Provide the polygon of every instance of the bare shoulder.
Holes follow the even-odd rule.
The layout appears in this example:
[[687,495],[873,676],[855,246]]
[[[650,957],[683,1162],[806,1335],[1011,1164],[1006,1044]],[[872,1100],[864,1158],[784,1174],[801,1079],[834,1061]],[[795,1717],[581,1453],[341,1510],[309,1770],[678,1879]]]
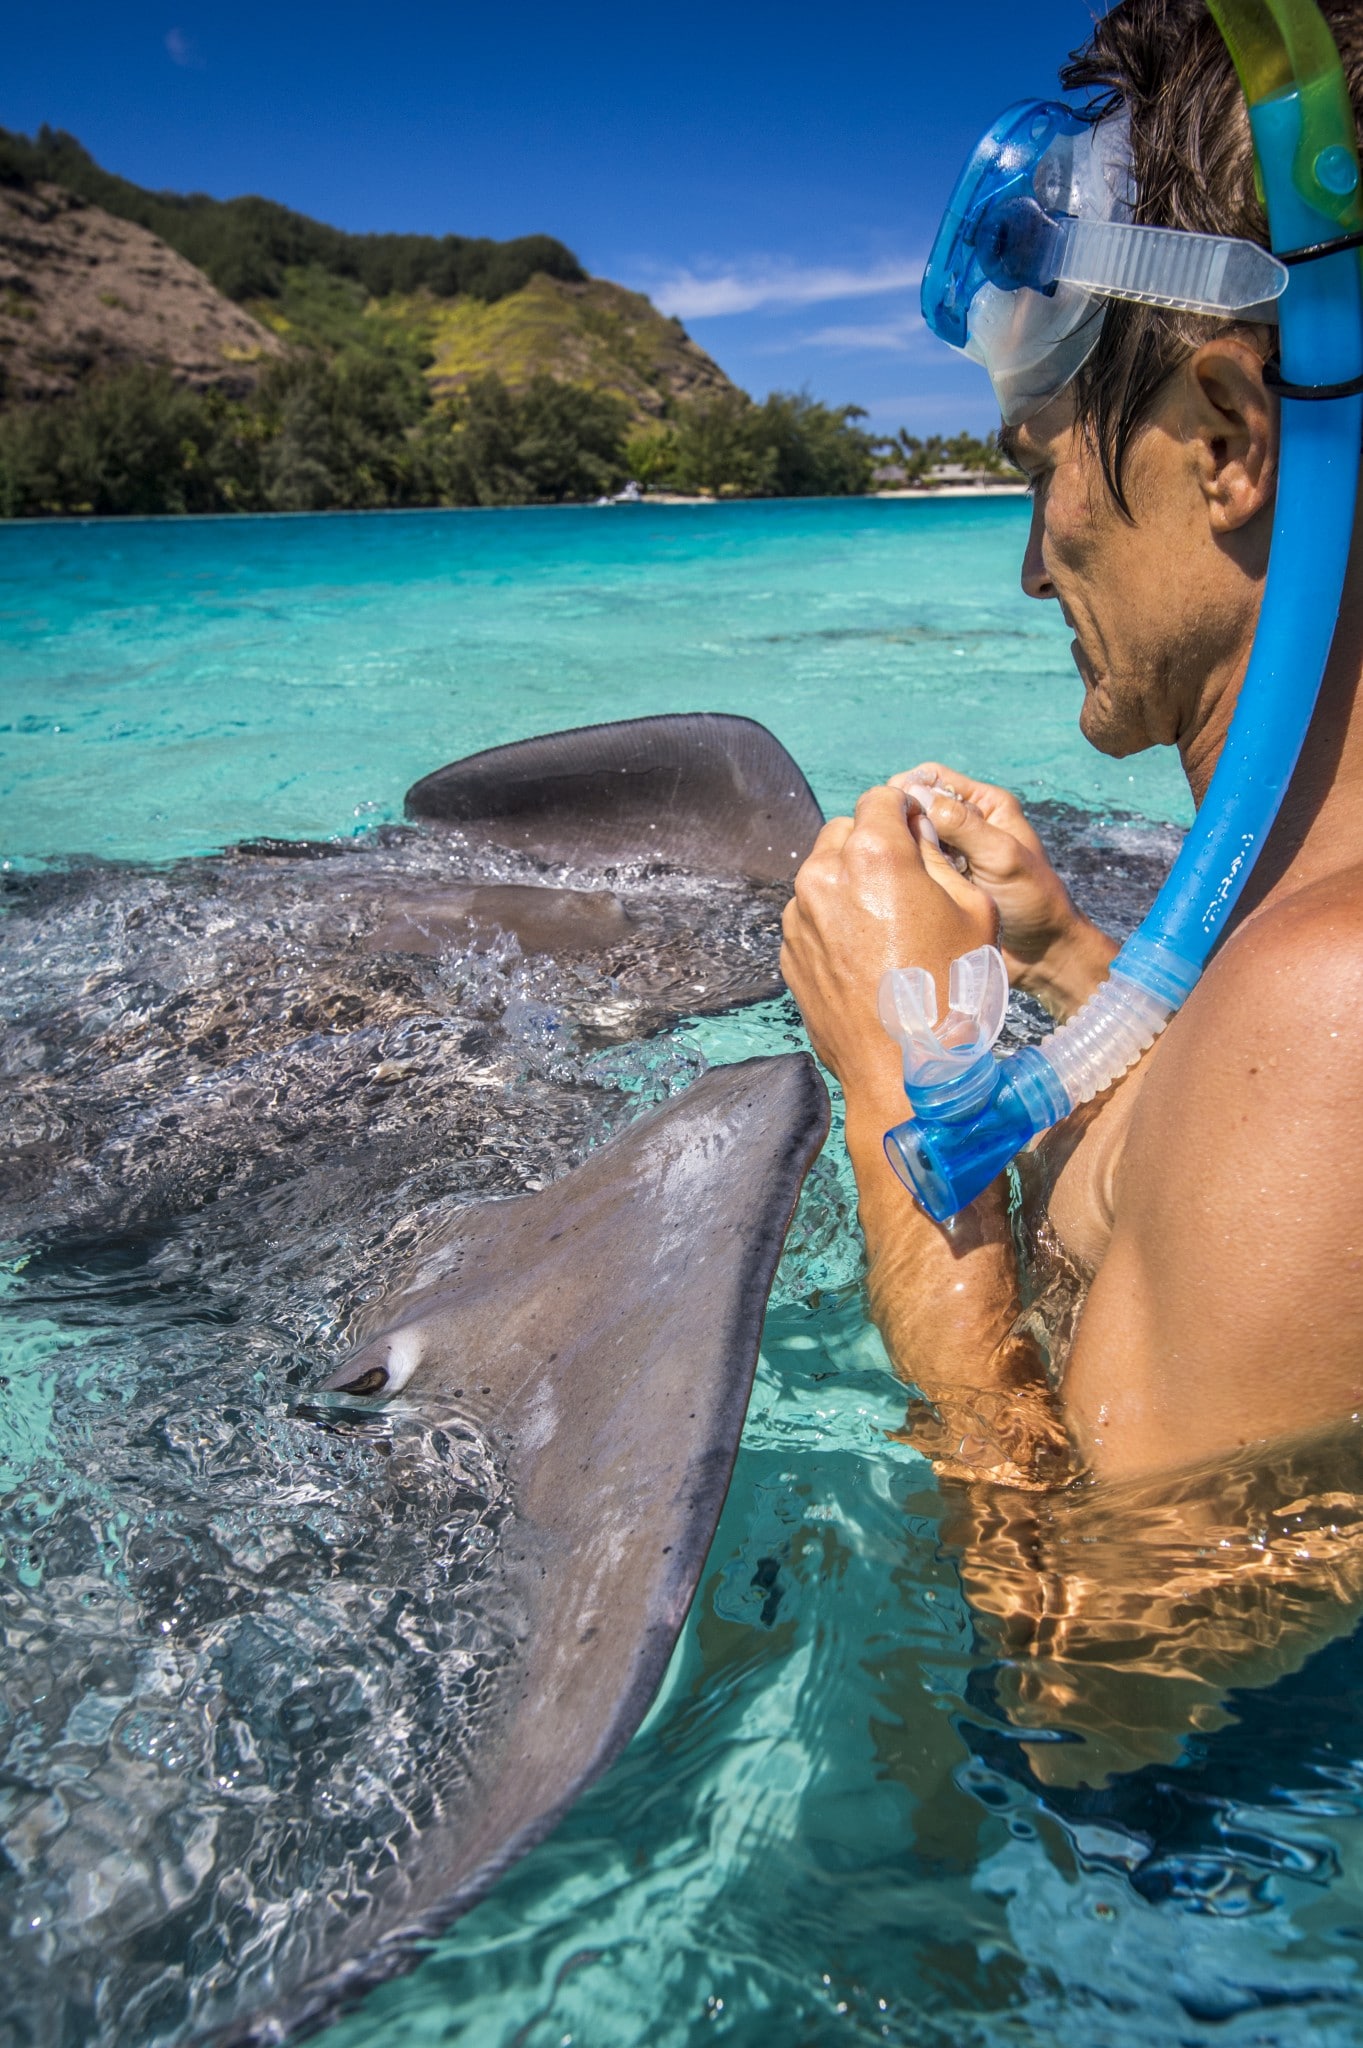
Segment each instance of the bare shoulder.
[[1353,1312],[1363,1316],[1363,1283],[1356,1249],[1363,1212],[1363,870],[1362,866],[1301,891],[1249,920],[1226,943],[1161,1041],[1135,1102],[1114,1187],[1116,1221],[1135,1227],[1173,1261],[1185,1244],[1217,1245],[1224,1274],[1247,1281],[1274,1268],[1274,1290],[1281,1303],[1318,1288],[1333,1297],[1346,1271]]
[[1196,1098],[1211,1107],[1249,1078],[1290,1076],[1299,1104],[1338,1082],[1363,1060],[1363,865],[1359,865],[1266,908],[1234,933],[1217,954],[1181,1014],[1173,1021],[1144,1092],[1156,1104],[1170,1089],[1182,1093],[1185,1115],[1193,1104],[1187,1086],[1196,1076]]
[[1256,914],[1234,933],[1213,960],[1200,989],[1218,1009],[1224,1002],[1242,999],[1248,989],[1258,988],[1262,996],[1265,977],[1276,990],[1280,982],[1306,975],[1319,980],[1322,994],[1349,995],[1363,985],[1363,862],[1307,887]]

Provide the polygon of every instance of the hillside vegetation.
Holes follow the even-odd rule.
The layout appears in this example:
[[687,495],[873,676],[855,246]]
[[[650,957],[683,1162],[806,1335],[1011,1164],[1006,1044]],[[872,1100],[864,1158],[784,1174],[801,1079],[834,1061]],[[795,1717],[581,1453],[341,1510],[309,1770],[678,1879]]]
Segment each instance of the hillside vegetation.
[[265,201],[151,193],[103,171],[74,139],[43,129],[34,142],[0,130],[0,516],[556,503],[610,494],[633,476],[652,488],[726,496],[849,493],[867,488],[874,446],[856,424],[860,413],[781,393],[755,405],[685,333],[641,295],[585,274],[563,245],[538,235],[501,244],[455,236],[352,236]]
[[411,300],[386,302],[389,317],[406,317],[419,325],[431,352],[427,376],[437,396],[454,396],[476,378],[493,372],[513,387],[523,387],[539,374],[549,374],[621,397],[637,419],[663,418],[673,406],[733,390],[731,382],[677,321],[660,315],[647,298],[602,278],[575,283],[540,274],[515,293],[489,304],[470,298],[430,306]]
[[33,140],[0,128],[0,184],[23,187],[51,183],[151,232],[203,271],[224,295],[239,302],[278,294],[290,269],[314,266],[333,276],[349,278],[374,297],[425,289],[439,296],[468,295],[491,302],[521,288],[536,273],[579,282],[586,276],[574,255],[554,238],[539,234],[504,242],[454,235],[350,234],[253,195],[221,201],[205,195],[152,192],[104,170],[73,136],[43,126]]

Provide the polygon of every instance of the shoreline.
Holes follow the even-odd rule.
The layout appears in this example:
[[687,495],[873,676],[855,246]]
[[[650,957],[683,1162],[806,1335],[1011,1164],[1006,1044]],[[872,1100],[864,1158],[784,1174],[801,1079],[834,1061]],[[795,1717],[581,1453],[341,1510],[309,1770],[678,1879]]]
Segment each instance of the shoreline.
[[[1008,481],[986,485],[951,484],[914,488],[888,488],[848,494],[849,499],[857,497],[881,500],[916,500],[1011,498],[1028,496],[1028,487],[1025,482]],[[647,491],[639,502],[654,505],[709,505],[773,501],[742,498],[721,498],[705,495]]]
[[[239,511],[94,513],[88,512],[0,515],[0,532],[22,528],[159,523],[197,524],[212,523],[240,524],[252,520],[288,521],[310,519],[339,520],[380,516],[398,518],[475,513],[560,512],[618,508],[620,500],[602,506],[594,499],[474,507],[463,505],[337,507],[314,511]],[[631,502],[641,506],[700,506],[719,507],[759,504],[857,503],[872,500],[896,501],[987,500],[1028,496],[1027,485],[1020,483],[982,487],[949,485],[928,489],[888,489],[826,497],[720,497],[657,492]]]
[[[1019,481],[980,486],[960,484],[951,484],[922,488],[888,488],[848,494],[849,501],[854,498],[901,501],[968,500],[1027,497],[1027,483]],[[742,498],[720,498],[712,496],[650,491],[638,502],[654,505],[710,505],[774,501]]]
[[1025,482],[1006,482],[982,486],[954,484],[923,488],[882,489],[866,493],[870,498],[899,500],[982,499],[1024,497],[1028,495],[1028,487]]

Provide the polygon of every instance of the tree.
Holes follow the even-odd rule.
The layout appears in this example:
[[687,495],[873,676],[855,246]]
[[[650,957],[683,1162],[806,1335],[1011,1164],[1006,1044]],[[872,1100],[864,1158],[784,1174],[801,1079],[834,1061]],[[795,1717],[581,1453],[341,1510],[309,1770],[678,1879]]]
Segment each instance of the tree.
[[684,408],[661,430],[632,439],[627,450],[632,471],[647,483],[720,496],[841,495],[865,491],[870,477],[873,442],[853,423],[865,415],[856,407],[828,408],[803,394],[773,393],[759,406],[741,392],[730,392]]
[[623,401],[539,374],[519,396],[512,393],[492,374],[473,380],[453,404],[436,415],[426,434],[425,447],[441,502],[494,505],[592,498],[615,489],[626,479],[624,448],[628,413]]
[[62,407],[32,408],[6,414],[0,424],[0,503],[8,514],[59,512],[106,514],[182,513],[217,509],[219,499],[210,452],[215,428],[204,398],[175,386],[165,372],[137,365],[114,377],[92,381]]

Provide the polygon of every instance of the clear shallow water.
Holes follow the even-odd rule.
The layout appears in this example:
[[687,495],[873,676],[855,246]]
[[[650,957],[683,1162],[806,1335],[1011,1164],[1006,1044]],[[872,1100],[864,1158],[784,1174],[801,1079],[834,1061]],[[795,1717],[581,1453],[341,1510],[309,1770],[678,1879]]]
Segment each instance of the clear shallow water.
[[745,713],[767,722],[803,764],[827,810],[921,755],[964,760],[981,775],[1009,775],[1034,792],[1182,817],[1183,787],[1171,762],[1104,763],[1075,743],[1079,690],[1059,615],[1024,598],[1017,586],[1026,505],[801,504],[36,525],[0,534],[0,856],[26,861],[81,850],[109,857],[164,858],[259,834],[329,835],[400,815],[402,790],[437,763],[528,733],[633,714],[706,708]]
[[[1057,1508],[943,1491],[899,1431],[905,1404],[856,1300],[856,1244],[831,1162],[823,1162],[779,1282],[734,1483],[700,1592],[661,1696],[634,1744],[556,1833],[404,1979],[326,2036],[330,2048],[449,2040],[471,2044],[796,2043],[1345,2043],[1363,2038],[1360,1663],[1359,1481],[1352,1446],[1189,1487],[1178,1512],[1141,1497]],[[642,711],[720,707],[759,716],[793,748],[830,809],[891,768],[932,752],[1040,795],[1182,816],[1170,764],[1103,764],[1080,747],[1064,628],[1014,590],[1026,507],[892,503],[0,529],[0,775],[5,856],[23,867],[65,854],[161,860],[255,834],[347,834],[398,814],[403,787],[440,761],[521,733]],[[268,1326],[218,1314],[233,1277],[186,1242],[170,1258],[151,1323],[131,1337],[139,1277],[110,1268],[44,1287],[20,1270],[7,1280],[3,1463],[20,1488],[60,1438],[68,1462],[99,1441],[126,1362],[175,1365],[162,1436],[175,1457],[211,1459],[193,1424],[217,1412],[219,1378],[245,1361],[265,1432],[284,1427],[271,1402],[325,1324],[347,1243],[339,1226],[320,1236],[311,1272],[296,1246],[269,1281],[283,1307]],[[780,1002],[680,1028],[652,1046],[653,1080],[617,1066],[606,1087],[681,1086],[700,1061],[785,1049],[796,1027]],[[1041,1586],[1050,1602],[1041,1651],[1016,1626]],[[1089,1588],[1086,1623],[1065,1608],[1079,1582]]]

